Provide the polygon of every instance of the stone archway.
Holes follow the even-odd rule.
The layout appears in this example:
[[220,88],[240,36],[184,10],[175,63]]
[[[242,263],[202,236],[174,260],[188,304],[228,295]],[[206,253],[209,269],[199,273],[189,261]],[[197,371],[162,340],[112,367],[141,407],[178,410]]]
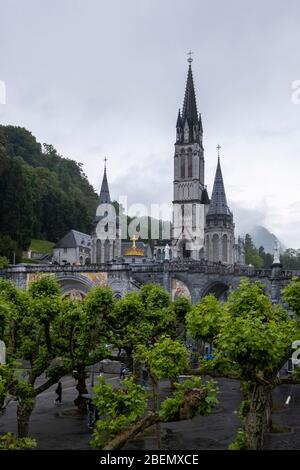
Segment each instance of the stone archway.
[[171,287],[172,299],[173,301],[178,297],[181,295],[185,295],[187,297],[191,300],[191,294],[189,289],[186,284],[182,281],[176,278],[173,278],[172,281]]
[[72,273],[64,273],[55,276],[60,285],[62,294],[63,297],[80,298],[84,298],[87,294],[90,289],[96,285],[96,284],[87,277],[83,275],[77,273],[70,274]]
[[211,282],[202,290],[201,297],[202,298],[206,296],[206,295],[213,294],[219,300],[225,300],[227,299],[230,286],[226,283],[222,281],[213,281],[215,282]]

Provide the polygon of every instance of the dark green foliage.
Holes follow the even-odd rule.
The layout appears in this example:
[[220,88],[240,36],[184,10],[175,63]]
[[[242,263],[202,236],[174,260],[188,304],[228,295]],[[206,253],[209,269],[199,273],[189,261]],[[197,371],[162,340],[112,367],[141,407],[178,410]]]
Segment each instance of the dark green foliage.
[[3,269],[8,267],[9,265],[9,259],[8,261],[7,257],[3,256],[0,256],[0,269]]
[[98,409],[99,415],[103,417],[96,424],[91,444],[97,448],[102,448],[104,444],[114,436],[128,427],[142,417],[147,407],[147,392],[141,386],[136,384],[132,378],[122,381],[119,388],[114,388],[112,384],[107,384],[102,376],[93,390],[94,394],[93,402]]
[[186,314],[191,310],[192,306],[192,304],[189,298],[183,295],[181,295],[175,299],[173,305],[177,320],[181,323],[184,323]]
[[[51,145],[44,144],[43,148],[31,133],[24,128],[9,126],[0,126],[0,221],[1,233],[9,236],[18,243],[21,248],[27,249],[30,243],[31,238],[45,239],[55,242],[63,236],[72,228],[80,231],[87,232],[95,213],[97,202],[97,196],[82,170],[82,165],[72,160],[61,157]],[[2,253],[0,243],[0,255],[6,255]]]
[[289,306],[298,317],[300,317],[300,281],[298,278],[294,278],[289,284],[286,288],[283,289],[283,298],[289,305]]
[[[265,248],[261,245],[258,250],[254,244],[250,235],[246,233],[245,240],[245,260],[246,264],[250,264],[258,268],[270,269],[272,265],[273,261],[273,254],[265,252]],[[300,270],[300,249],[294,249],[290,248],[280,255],[280,261],[284,269],[289,270]]]
[[6,257],[9,262],[11,263],[15,260],[16,263],[21,261],[22,255],[22,251],[14,240],[12,240],[10,236],[6,235],[2,235],[4,236],[0,236],[0,256],[5,257]]
[[13,433],[5,433],[7,434],[0,435],[0,450],[20,450],[31,449],[36,447],[36,440],[31,438],[19,438],[15,437]]
[[291,270],[300,270],[300,249],[296,249],[289,248],[291,249],[287,249],[280,257],[280,260],[282,264],[284,269]]
[[255,246],[250,235],[246,233],[245,238],[245,261],[247,265],[251,264],[252,265],[258,268],[264,267],[263,266],[263,261],[259,254],[258,250]]
[[268,269],[270,269],[272,265],[273,261],[273,255],[269,253],[266,253],[264,248],[265,247],[261,246],[258,251],[259,255],[262,260],[263,264],[263,268]]
[[161,411],[160,413],[164,421],[171,421],[180,419],[180,409],[187,405],[188,408],[188,417],[191,418],[198,415],[204,416],[210,414],[214,405],[218,403],[217,396],[218,389],[217,389],[215,380],[211,380],[205,383],[201,377],[193,377],[186,380],[181,384],[177,384],[174,396],[164,400],[161,406]]
[[247,450],[248,446],[247,445],[247,437],[246,433],[242,430],[240,429],[237,434],[235,441],[231,444],[229,446],[229,450]]

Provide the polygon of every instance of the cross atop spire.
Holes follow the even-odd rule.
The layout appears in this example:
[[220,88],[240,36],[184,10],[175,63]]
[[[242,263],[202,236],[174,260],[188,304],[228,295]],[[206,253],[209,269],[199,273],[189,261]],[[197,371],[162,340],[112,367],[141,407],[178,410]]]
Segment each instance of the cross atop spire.
[[218,143],[218,146],[216,147],[218,150],[218,159],[220,159],[220,149],[222,148]]
[[104,168],[106,171],[106,163],[108,159],[107,158],[106,156],[104,159]]
[[189,58],[187,60],[190,65],[193,61],[192,54],[194,53],[190,50],[188,53]]

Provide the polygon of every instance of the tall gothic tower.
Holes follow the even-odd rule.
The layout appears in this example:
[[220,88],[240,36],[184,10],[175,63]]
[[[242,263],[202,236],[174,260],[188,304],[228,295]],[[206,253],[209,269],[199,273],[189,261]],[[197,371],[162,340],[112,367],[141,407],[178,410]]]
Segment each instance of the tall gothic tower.
[[191,63],[193,59],[189,58],[188,72],[182,113],[179,109],[176,126],[176,137],[174,161],[174,181],[173,186],[174,190],[173,207],[173,238],[172,242],[173,246],[173,256],[179,258],[187,258],[198,259],[203,256],[204,232],[205,215],[208,209],[209,200],[206,188],[204,184],[204,150],[202,141],[203,133],[201,114],[198,115]]
[[220,162],[220,158],[218,156],[218,160],[213,189],[209,209],[206,216],[205,237],[205,257],[210,262],[221,262],[227,264],[233,264],[234,260],[234,230],[233,215],[228,206],[226,196]]

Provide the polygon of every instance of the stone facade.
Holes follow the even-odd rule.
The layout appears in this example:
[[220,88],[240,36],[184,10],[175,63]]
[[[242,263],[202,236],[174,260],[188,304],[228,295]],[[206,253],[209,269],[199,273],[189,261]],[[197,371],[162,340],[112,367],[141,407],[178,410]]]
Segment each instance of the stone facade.
[[53,253],[52,261],[54,264],[58,264],[62,265],[66,264],[75,265],[83,265],[91,263],[91,237],[84,233],[73,230],[70,230],[70,232],[58,242],[54,248]]

